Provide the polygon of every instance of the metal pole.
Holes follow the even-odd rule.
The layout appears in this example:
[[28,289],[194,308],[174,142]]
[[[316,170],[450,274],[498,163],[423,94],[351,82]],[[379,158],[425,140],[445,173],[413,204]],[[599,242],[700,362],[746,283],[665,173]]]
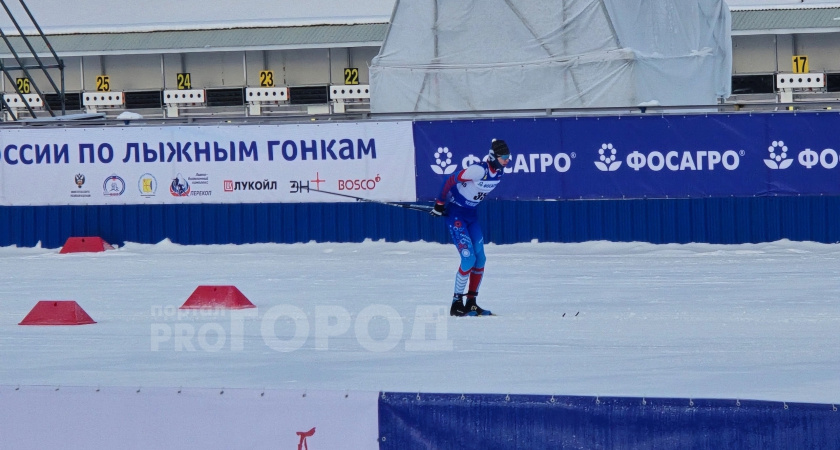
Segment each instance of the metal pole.
[[[60,90],[44,67],[43,63],[28,39],[6,3],[5,0],[0,0],[0,4],[4,9],[32,55],[43,71],[47,79],[59,96],[62,103],[62,111],[64,102],[63,95],[63,90]],[[54,117],[55,115],[49,105],[44,96],[25,66],[21,61],[7,37],[3,34],[3,39],[15,57],[24,73],[37,93],[44,101],[44,105],[50,116]],[[24,0],[20,0],[23,7],[32,18],[31,14],[23,1]],[[40,28],[34,20],[32,19],[37,29],[41,32]],[[28,106],[28,101],[21,97],[24,101]],[[63,67],[61,71],[63,77]]]

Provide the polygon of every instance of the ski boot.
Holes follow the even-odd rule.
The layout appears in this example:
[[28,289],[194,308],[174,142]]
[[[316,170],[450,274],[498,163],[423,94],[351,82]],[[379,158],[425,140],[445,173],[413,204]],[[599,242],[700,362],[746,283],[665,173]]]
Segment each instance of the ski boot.
[[468,316],[488,316],[493,315],[491,311],[484,309],[477,305],[476,300],[477,292],[468,292],[465,307]]
[[454,294],[450,310],[450,316],[461,317],[467,315],[467,311],[462,300],[464,294]]

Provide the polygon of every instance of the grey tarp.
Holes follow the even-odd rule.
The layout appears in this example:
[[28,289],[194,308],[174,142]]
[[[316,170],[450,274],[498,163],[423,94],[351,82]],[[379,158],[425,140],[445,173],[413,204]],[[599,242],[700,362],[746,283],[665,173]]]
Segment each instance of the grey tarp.
[[371,108],[375,113],[394,112],[455,111],[632,106],[648,104],[675,105],[710,105],[731,93],[731,30],[729,9],[723,0],[397,0],[386,40],[370,68]]

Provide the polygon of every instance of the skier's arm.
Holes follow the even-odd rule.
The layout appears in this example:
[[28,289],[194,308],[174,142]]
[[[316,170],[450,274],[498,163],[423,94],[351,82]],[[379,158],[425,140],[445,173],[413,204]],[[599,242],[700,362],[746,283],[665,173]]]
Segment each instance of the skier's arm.
[[459,183],[476,179],[484,176],[484,168],[478,164],[472,165],[449,177],[444,182],[439,195],[436,200],[436,203],[441,204],[445,203],[450,191],[455,185]]
[[440,194],[437,196],[436,201],[437,204],[443,204],[446,200],[451,189],[458,183],[458,179],[465,169],[457,174],[450,175],[444,182],[441,188]]

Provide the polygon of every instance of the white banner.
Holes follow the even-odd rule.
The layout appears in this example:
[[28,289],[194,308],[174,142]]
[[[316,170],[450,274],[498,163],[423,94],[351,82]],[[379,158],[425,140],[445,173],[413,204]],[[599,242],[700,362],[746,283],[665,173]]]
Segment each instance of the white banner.
[[13,206],[54,205],[327,202],[354,201],[348,198],[316,192],[316,189],[383,201],[416,201],[414,148],[411,122],[361,123],[315,123],[311,124],[71,128],[33,128],[0,130],[0,204]]
[[0,448],[19,449],[225,449],[378,449],[378,392],[310,392],[240,389],[125,388],[0,386]]

